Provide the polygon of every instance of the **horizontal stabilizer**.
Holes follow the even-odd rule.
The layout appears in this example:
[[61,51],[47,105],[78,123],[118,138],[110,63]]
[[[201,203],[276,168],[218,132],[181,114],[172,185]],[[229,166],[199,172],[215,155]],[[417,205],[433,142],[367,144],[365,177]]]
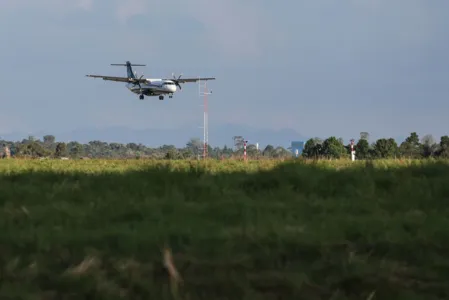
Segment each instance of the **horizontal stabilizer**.
[[[111,64],[111,66],[129,66],[126,64]],[[131,66],[145,66],[147,65],[141,64],[128,64]]]

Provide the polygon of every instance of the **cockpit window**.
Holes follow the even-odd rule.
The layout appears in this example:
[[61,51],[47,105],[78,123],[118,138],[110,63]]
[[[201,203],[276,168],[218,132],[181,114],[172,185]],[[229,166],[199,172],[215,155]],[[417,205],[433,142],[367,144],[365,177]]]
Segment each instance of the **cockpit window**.
[[172,82],[165,82],[165,85],[174,85],[174,83]]

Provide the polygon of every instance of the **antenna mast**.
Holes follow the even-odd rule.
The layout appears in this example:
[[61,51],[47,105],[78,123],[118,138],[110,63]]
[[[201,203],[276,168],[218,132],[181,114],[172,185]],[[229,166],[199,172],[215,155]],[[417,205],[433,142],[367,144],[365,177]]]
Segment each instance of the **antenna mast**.
[[[207,81],[204,81],[204,83],[201,83],[201,80],[199,76],[199,97],[203,96],[203,109],[204,107],[203,114],[203,159],[206,159],[208,156],[208,144],[209,146],[208,139],[208,101],[207,96],[211,94],[212,93],[207,90]],[[201,88],[203,88],[203,91],[201,91]]]

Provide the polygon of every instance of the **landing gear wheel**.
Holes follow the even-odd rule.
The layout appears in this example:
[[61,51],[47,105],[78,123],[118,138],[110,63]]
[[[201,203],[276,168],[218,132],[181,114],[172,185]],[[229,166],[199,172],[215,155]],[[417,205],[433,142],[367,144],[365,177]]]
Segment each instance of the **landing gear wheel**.
[[140,100],[143,100],[144,99],[144,95],[142,93],[139,97]]
[[164,96],[159,96],[159,100],[164,100]]

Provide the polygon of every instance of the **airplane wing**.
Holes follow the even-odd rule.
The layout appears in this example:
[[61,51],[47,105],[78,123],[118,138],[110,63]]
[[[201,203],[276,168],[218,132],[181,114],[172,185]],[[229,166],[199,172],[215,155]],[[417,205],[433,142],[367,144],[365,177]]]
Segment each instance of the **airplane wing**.
[[[200,80],[203,81],[210,80],[214,80],[217,78],[208,77],[206,78],[186,78],[174,79],[178,82],[181,83],[192,82],[196,82]],[[172,78],[168,78],[166,79],[162,79],[165,80],[175,80]]]
[[105,76],[99,75],[86,75],[86,77],[98,78],[102,78],[104,80],[114,81],[118,82],[122,82],[137,83],[137,82],[144,83],[146,82],[146,79],[143,78],[141,79],[136,78],[120,77]]

